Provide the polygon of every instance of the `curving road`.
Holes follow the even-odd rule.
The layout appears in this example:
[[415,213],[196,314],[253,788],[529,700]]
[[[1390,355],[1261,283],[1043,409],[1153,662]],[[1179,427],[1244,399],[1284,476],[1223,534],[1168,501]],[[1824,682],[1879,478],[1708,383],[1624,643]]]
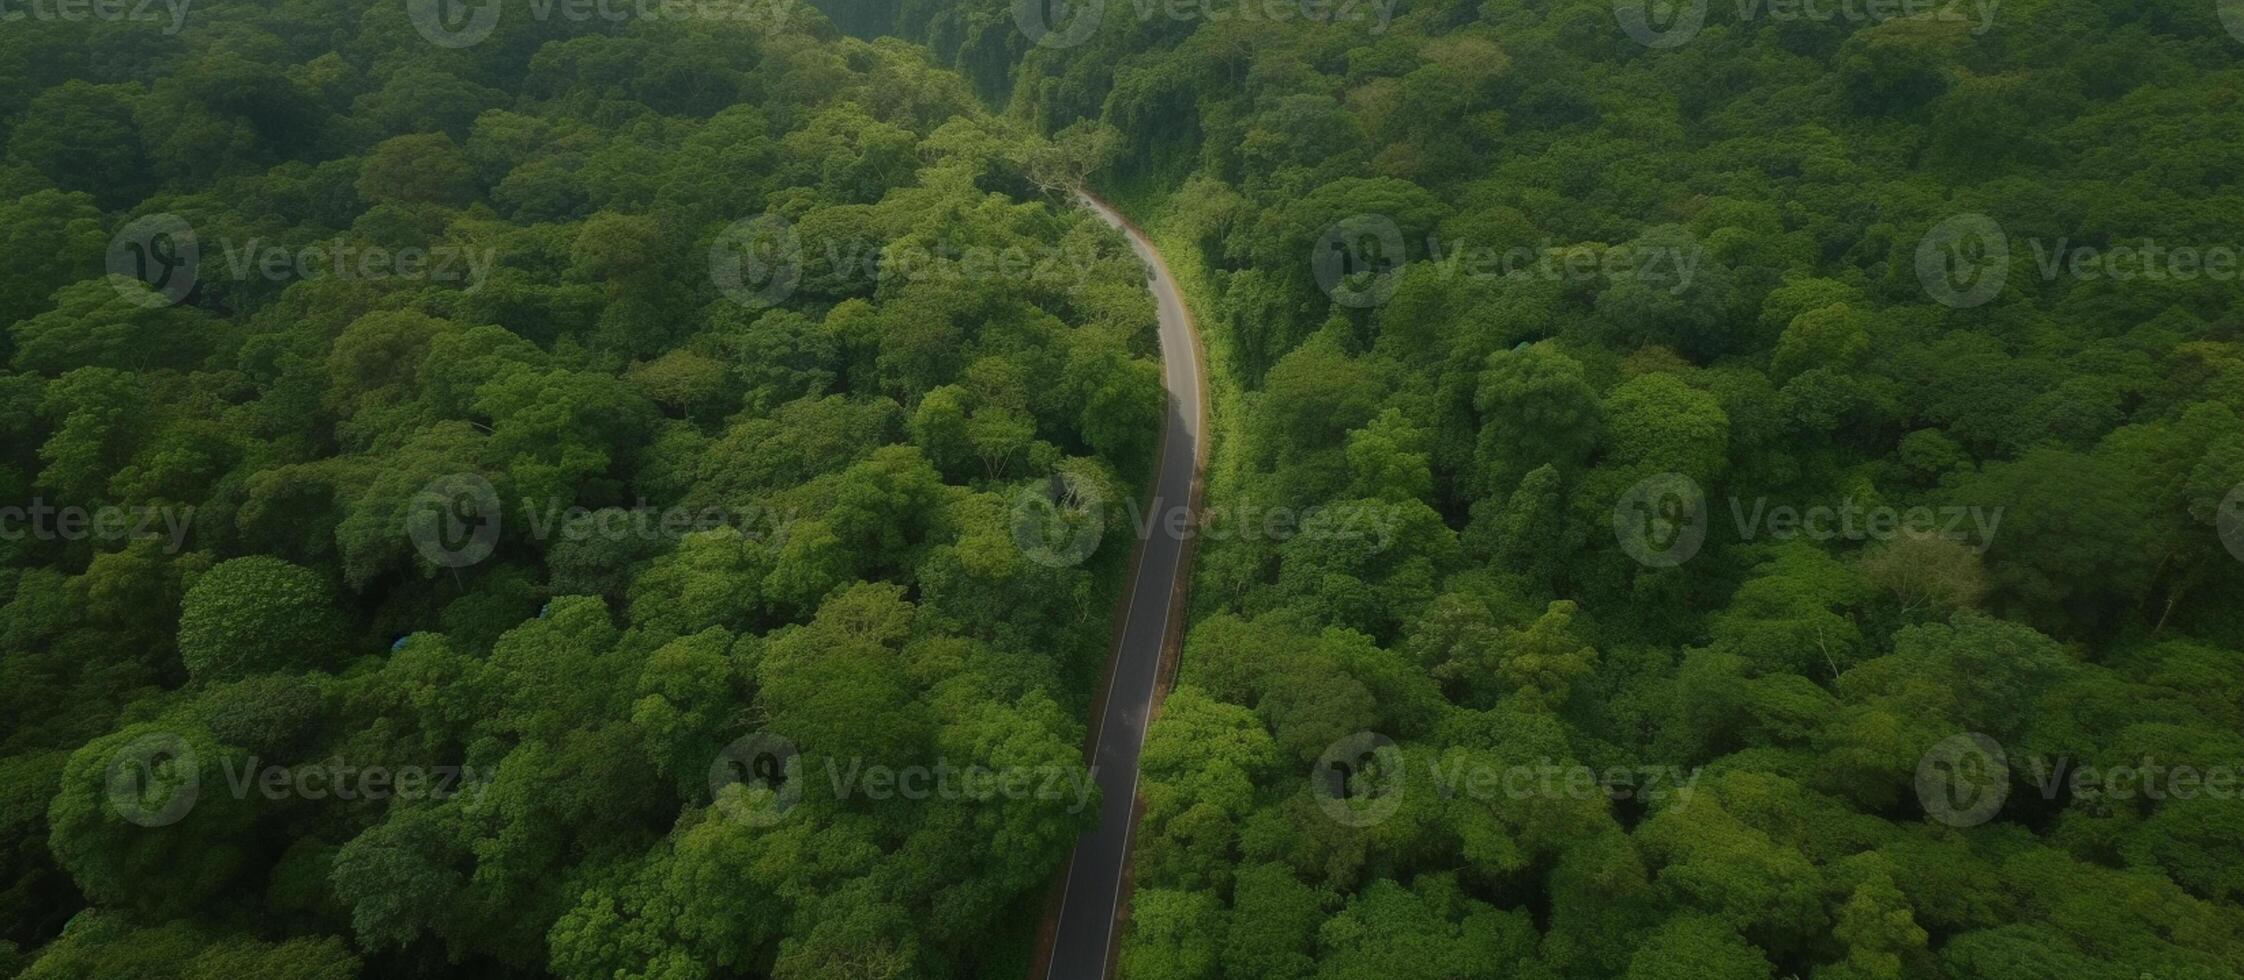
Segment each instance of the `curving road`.
[[1046,980],[1103,980],[1116,954],[1126,866],[1134,825],[1139,758],[1171,626],[1181,615],[1189,557],[1186,541],[1175,528],[1193,524],[1166,519],[1177,508],[1196,516],[1199,503],[1199,470],[1205,458],[1205,416],[1201,356],[1192,320],[1163,261],[1144,234],[1107,203],[1080,193],[1081,202],[1109,225],[1121,230],[1150,271],[1149,287],[1156,301],[1168,412],[1145,539],[1137,553],[1103,701],[1094,720],[1093,775],[1102,793],[1097,825],[1080,839],[1071,857],[1045,973]]

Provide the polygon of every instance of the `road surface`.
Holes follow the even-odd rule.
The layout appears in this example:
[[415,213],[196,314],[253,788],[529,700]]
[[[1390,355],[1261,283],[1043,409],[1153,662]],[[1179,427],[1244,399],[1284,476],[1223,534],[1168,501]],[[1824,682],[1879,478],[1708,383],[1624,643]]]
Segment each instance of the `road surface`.
[[1093,748],[1094,779],[1102,791],[1098,825],[1081,837],[1071,857],[1046,974],[1047,980],[1103,980],[1115,954],[1125,866],[1133,833],[1139,758],[1158,679],[1164,644],[1174,617],[1182,616],[1183,591],[1176,587],[1187,574],[1185,543],[1165,516],[1175,508],[1198,509],[1196,474],[1204,456],[1205,421],[1202,402],[1202,364],[1191,318],[1161,258],[1144,235],[1106,203],[1083,194],[1082,203],[1110,225],[1121,230],[1151,272],[1149,287],[1156,301],[1167,403],[1166,426],[1145,539],[1131,577]]

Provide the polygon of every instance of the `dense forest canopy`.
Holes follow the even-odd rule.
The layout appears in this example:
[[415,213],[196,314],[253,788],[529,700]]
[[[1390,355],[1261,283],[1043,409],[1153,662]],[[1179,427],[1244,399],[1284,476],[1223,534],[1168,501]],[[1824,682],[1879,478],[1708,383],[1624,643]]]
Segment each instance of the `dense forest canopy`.
[[282,0],[258,6],[11,4],[0,52],[0,882],[0,972],[37,977],[974,977],[1024,974],[1052,884],[1095,810],[1081,751],[1138,515],[1125,506],[1146,483],[1164,409],[1152,310],[1137,259],[1067,195],[1087,181],[1148,226],[1191,296],[1210,358],[1215,443],[1178,678],[1147,739],[1121,974],[1134,978],[2244,978],[2244,6],[2220,0],[1649,4],[1587,0],[1265,3],[991,0],[336,5]]
[[[471,44],[392,5],[279,4],[194,10],[187,28],[101,20],[13,19],[0,39],[2,309],[0,487],[19,508],[0,551],[0,973],[48,977],[986,975],[1021,970],[1049,876],[1093,812],[1079,751],[1127,535],[1083,564],[1039,563],[1015,543],[1025,520],[1081,520],[1045,506],[1054,479],[1121,498],[1145,477],[1163,403],[1143,272],[1117,236],[1044,189],[1055,177],[1051,145],[981,109],[964,84],[903,43],[842,39],[808,9],[786,22],[499,20]],[[833,780],[928,766],[946,781],[911,792]],[[1016,770],[1041,776],[1033,791],[991,780]]]
[[1385,506],[1392,542],[1215,535],[1201,553],[1178,686],[1150,735],[1125,974],[1132,977],[2203,977],[2244,975],[2244,424],[2244,289],[2244,18],[2232,3],[2071,0],[1966,4],[1612,3],[1602,0],[1322,5],[1108,4],[830,2],[837,25],[922,40],[991,102],[1063,139],[1097,131],[1119,148],[1100,180],[1142,216],[1194,287],[1218,373],[1213,518],[1261,507]]

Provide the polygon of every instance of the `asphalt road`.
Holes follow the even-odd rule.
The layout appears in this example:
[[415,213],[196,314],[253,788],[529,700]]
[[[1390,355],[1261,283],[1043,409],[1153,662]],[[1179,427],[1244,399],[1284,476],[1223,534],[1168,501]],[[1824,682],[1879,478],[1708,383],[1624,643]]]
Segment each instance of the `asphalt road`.
[[1094,779],[1102,791],[1098,825],[1080,839],[1071,857],[1047,974],[1048,980],[1103,980],[1114,954],[1125,865],[1133,833],[1139,759],[1156,687],[1165,638],[1184,598],[1175,585],[1186,574],[1184,542],[1166,517],[1173,509],[1194,507],[1194,479],[1205,435],[1201,396],[1202,368],[1191,319],[1161,258],[1146,238],[1110,206],[1084,194],[1084,205],[1127,236],[1129,243],[1151,271],[1149,287],[1157,303],[1164,382],[1168,396],[1166,427],[1145,540],[1133,570],[1093,751]]

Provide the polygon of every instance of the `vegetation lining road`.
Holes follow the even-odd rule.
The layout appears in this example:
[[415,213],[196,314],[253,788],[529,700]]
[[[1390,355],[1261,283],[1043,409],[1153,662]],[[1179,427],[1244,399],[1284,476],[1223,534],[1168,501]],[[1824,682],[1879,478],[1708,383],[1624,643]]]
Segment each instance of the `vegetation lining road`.
[[[1366,542],[1341,521],[1281,539],[1212,542],[1194,561],[1194,607],[1176,684],[1145,742],[1124,974],[1135,980],[1523,975],[1567,978],[2244,975],[2244,812],[2233,799],[2136,796],[2129,806],[2030,773],[2154,765],[2233,773],[2244,646],[2244,352],[2236,326],[2244,288],[2198,260],[2235,255],[2238,56],[2244,28],[2213,4],[2003,4],[1980,17],[1804,18],[1717,7],[1653,44],[1607,0],[1401,5],[1392,24],[1109,17],[1063,44],[1010,44],[1003,0],[955,0],[857,22],[930,42],[1022,121],[1118,146],[1104,184],[1163,187],[1180,268],[1205,255],[1210,290],[1198,306],[1218,376],[1210,502],[1381,516],[1390,532]],[[1408,766],[1396,813],[1366,827],[1329,820],[1302,774],[1357,731],[1392,738]],[[1695,783],[1469,798],[1455,780],[1543,768],[1598,778],[1673,767]],[[1386,280],[1341,302],[1313,261],[1341,246]],[[1804,531],[1802,515],[1874,507],[1884,524]],[[1967,731],[2001,743],[2011,763],[1947,755]],[[1708,507],[1646,510],[1647,490],[1692,486]]]
[[[79,976],[830,975],[845,968],[936,977],[1021,975],[1050,880],[1093,815],[1070,788],[1084,785],[1082,721],[1107,652],[1122,555],[1040,564],[1022,544],[1019,504],[1061,477],[1116,498],[1144,482],[1162,425],[1163,385],[1142,268],[1091,215],[1039,193],[1043,142],[993,120],[952,76],[907,47],[716,22],[592,25],[506,17],[481,44],[432,45],[404,14],[256,5],[209,10],[176,39],[93,22],[26,21],[0,33],[1,111],[0,228],[18,261],[0,273],[0,500],[178,518],[176,536],[0,535],[0,571],[0,975]],[[778,779],[728,753],[757,734],[798,747],[801,778]],[[457,260],[339,274],[334,256],[410,251]],[[385,774],[380,792],[329,792],[337,771]],[[1029,776],[1024,796],[960,774]]]
[[[1135,819],[1139,753],[1157,700],[1164,654],[1170,647],[1186,596],[1191,548],[1189,528],[1196,526],[1200,468],[1205,459],[1206,427],[1202,357],[1190,314],[1162,258],[1145,235],[1111,206],[1086,194],[1082,202],[1110,226],[1120,229],[1149,271],[1149,288],[1156,302],[1168,404],[1148,522],[1132,525],[1146,528],[1146,537],[1138,543],[1103,701],[1097,715],[1091,766],[1102,795],[1097,824],[1076,844],[1063,885],[1045,975],[1053,980],[1099,980],[1107,974],[1126,898],[1126,870]],[[1170,519],[1180,509],[1184,520]]]

